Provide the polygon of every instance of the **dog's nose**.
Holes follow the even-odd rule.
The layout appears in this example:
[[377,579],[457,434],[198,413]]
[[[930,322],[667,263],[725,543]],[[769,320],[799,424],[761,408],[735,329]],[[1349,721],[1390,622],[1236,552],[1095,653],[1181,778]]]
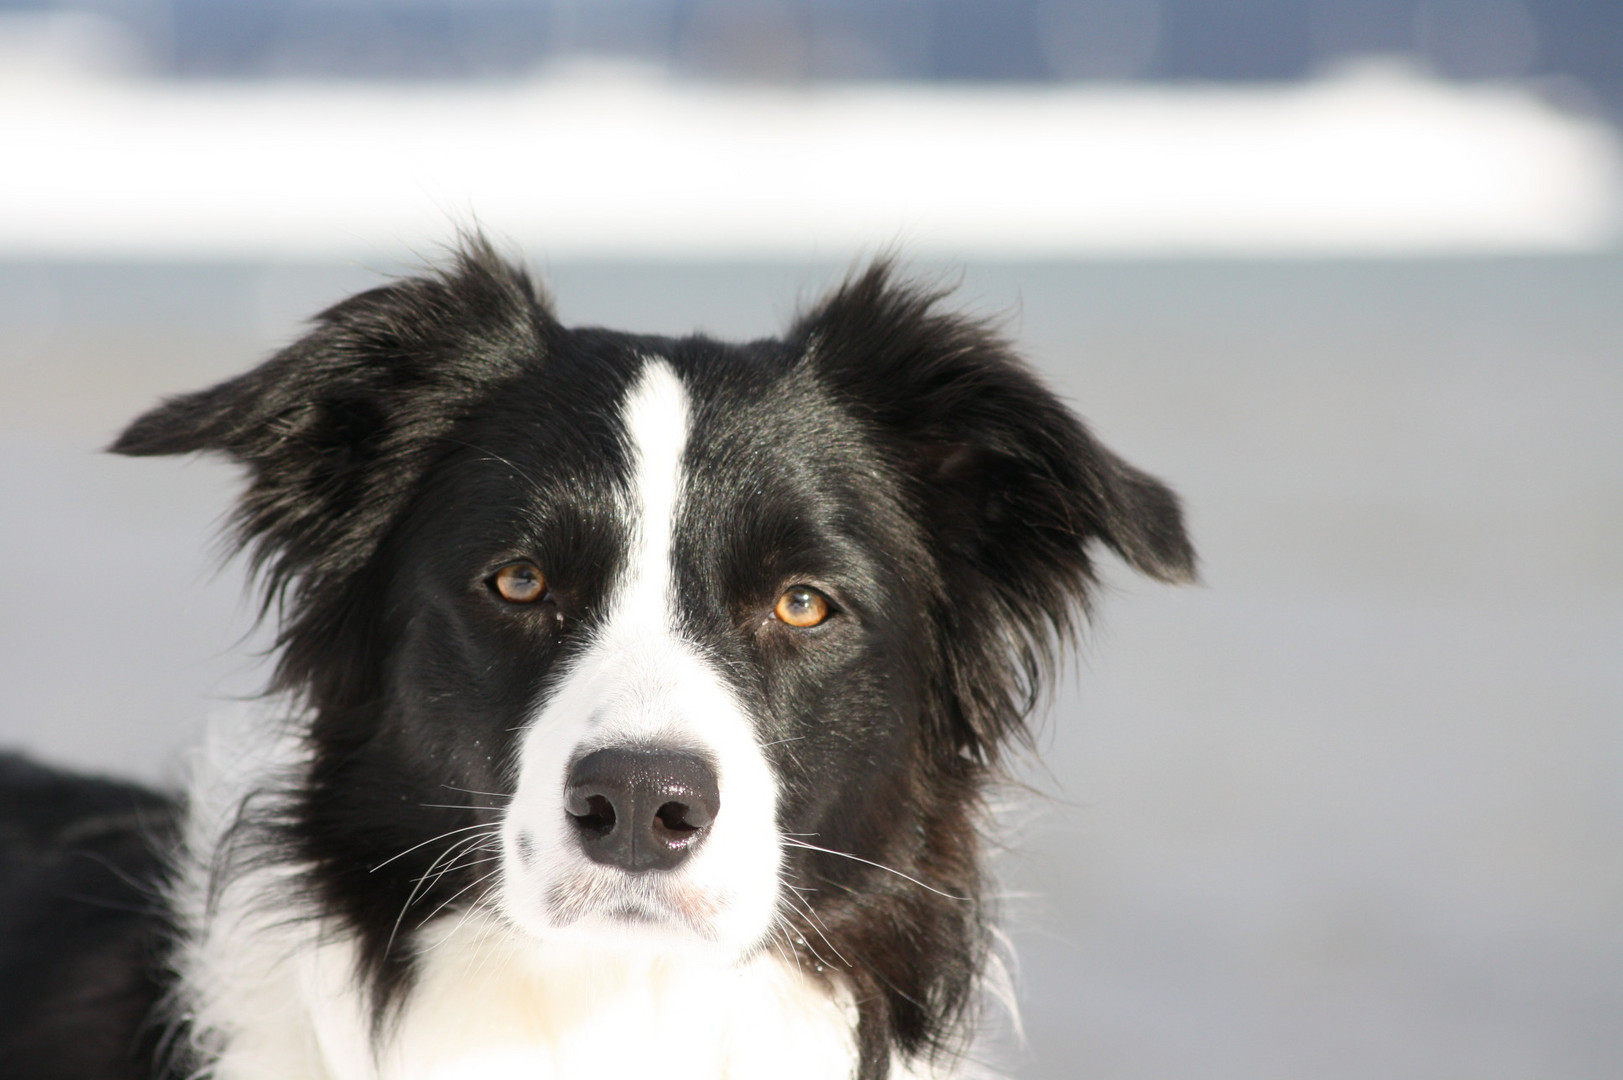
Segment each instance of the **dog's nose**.
[[683,752],[632,748],[602,748],[576,760],[567,777],[565,806],[575,835],[585,853],[595,861],[631,872],[675,869],[703,841],[719,810],[719,792],[715,768],[701,756]]

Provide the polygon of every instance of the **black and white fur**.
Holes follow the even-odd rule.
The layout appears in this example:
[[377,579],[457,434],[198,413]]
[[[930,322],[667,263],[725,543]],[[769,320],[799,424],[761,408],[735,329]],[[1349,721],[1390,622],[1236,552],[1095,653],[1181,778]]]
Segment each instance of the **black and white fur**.
[[[22,1006],[0,1012],[0,1054],[14,1078],[210,1077],[219,1080],[913,1078],[962,1076],[975,994],[990,961],[980,842],[984,793],[1006,744],[1018,737],[1050,658],[1087,602],[1096,543],[1163,581],[1190,578],[1193,561],[1174,496],[1101,446],[994,334],[877,265],[852,279],[779,338],[740,345],[563,327],[526,276],[472,240],[444,272],[378,287],[327,310],[308,335],[247,375],[165,403],[134,422],[112,449],[130,455],[224,452],[248,469],[237,521],[279,623],[280,663],[270,698],[213,738],[185,803],[9,763],[8,785],[29,781],[67,808],[52,818],[24,797],[9,812],[39,827],[5,853],[43,884],[5,891],[0,954]],[[647,868],[591,857],[573,779],[586,755],[605,749],[680,756],[714,779],[719,804],[672,866]],[[73,920],[70,903],[37,919],[50,944],[23,951],[15,926],[60,891],[47,871],[98,837],[109,845],[74,887],[96,918]],[[538,567],[547,591],[535,603],[506,600],[491,582],[514,563]],[[777,599],[794,588],[826,598],[827,620],[802,628],[773,615]]]

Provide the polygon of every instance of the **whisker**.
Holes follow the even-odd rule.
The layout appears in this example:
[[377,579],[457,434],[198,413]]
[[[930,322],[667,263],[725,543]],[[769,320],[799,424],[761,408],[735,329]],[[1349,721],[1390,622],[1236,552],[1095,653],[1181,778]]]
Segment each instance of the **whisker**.
[[821,847],[784,835],[783,840],[792,846],[847,858],[891,873],[942,897],[959,901],[969,902],[972,898],[945,892],[891,867],[849,853]]
[[[385,955],[391,949],[406,915],[432,876],[432,881],[436,883],[451,869],[449,865],[437,875],[433,870],[449,857],[453,863],[461,852],[480,844],[497,834],[492,826],[484,826],[485,836],[464,837],[448,846],[430,865],[428,870],[416,880],[398,914],[385,945]],[[463,829],[456,832],[469,831]]]
[[[805,901],[791,894],[791,901],[798,899],[808,918],[807,924],[840,960],[842,965],[848,969],[854,966],[843,956],[824,931],[822,921]],[[833,966],[817,952],[807,939],[802,934],[802,940],[817,959],[826,967]]]
[[496,827],[489,823],[482,823],[450,830],[401,851],[370,868],[368,872],[375,872],[394,861],[423,847],[459,833],[480,829],[492,829]]
[[[436,875],[436,881],[440,878],[453,871],[466,869],[470,867],[498,861],[503,857],[500,853],[494,853],[484,858],[471,860],[454,860],[450,863]],[[463,855],[473,851],[482,850],[477,848],[464,849]]]
[[[462,915],[455,926],[438,941],[423,951],[426,953],[442,947],[449,940],[457,935],[473,915],[488,907],[492,911],[497,910],[487,897],[480,897],[476,902],[463,911]],[[467,968],[468,973],[472,973],[472,968]]]
[[511,799],[515,796],[511,793],[481,791],[474,789],[465,789],[447,783],[440,785],[450,790],[466,793],[507,799]]
[[787,963],[792,963],[799,972],[804,972],[798,953],[794,948],[791,937],[792,929],[787,923],[781,911],[774,913],[771,932],[767,937],[772,946]]
[[493,877],[500,872],[500,867],[486,873],[461,889],[439,905],[422,920],[422,925],[430,922],[449,905],[474,888]]
[[848,967],[854,966],[843,955],[828,935],[833,932],[826,922],[808,902],[802,899],[801,904],[805,909],[818,934],[841,961]]
[[819,970],[835,967],[836,965],[821,955],[812,943],[808,936],[791,927],[792,936],[791,947],[796,944],[806,948],[815,960]]
[[[465,838],[446,850],[417,881],[426,883],[430,886],[448,873],[460,867],[474,864],[462,861],[463,856],[480,852],[488,852],[490,856],[477,862],[484,862],[501,857],[499,850],[483,846],[478,842],[479,837]],[[436,872],[435,868],[443,859],[446,864]]]
[[[431,886],[456,866],[465,855],[480,852],[498,853],[500,849],[487,846],[486,841],[494,838],[494,833],[487,836],[478,834],[458,840],[441,853],[418,880]],[[436,873],[434,869],[443,862],[444,866]]]
[[[479,977],[492,968],[499,972],[513,968],[517,963],[518,951],[505,948],[498,949],[480,948],[477,952],[478,962],[464,966],[469,978]],[[487,911],[493,915],[499,916],[499,909],[489,893],[483,893],[465,911],[458,923],[458,929],[467,924],[468,920],[478,913]],[[488,938],[492,932],[488,925],[476,929],[482,939]]]

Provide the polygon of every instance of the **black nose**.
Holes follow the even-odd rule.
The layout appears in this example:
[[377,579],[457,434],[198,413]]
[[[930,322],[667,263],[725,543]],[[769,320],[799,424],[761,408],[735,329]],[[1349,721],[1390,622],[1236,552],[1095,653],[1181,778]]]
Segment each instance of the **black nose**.
[[642,749],[606,748],[584,755],[571,766],[566,783],[566,809],[581,848],[592,860],[631,872],[673,869],[686,859],[705,837],[719,810],[719,791],[714,767],[703,758],[690,753]]

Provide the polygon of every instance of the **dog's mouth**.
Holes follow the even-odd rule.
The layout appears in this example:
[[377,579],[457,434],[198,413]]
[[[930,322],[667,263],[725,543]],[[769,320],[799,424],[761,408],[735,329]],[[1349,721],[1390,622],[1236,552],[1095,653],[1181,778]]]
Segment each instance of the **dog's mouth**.
[[575,873],[553,884],[546,892],[545,901],[553,926],[561,927],[590,924],[599,927],[638,927],[685,932],[707,942],[718,940],[717,921],[722,905],[707,891],[674,879],[669,875],[656,873],[633,875],[595,869]]

